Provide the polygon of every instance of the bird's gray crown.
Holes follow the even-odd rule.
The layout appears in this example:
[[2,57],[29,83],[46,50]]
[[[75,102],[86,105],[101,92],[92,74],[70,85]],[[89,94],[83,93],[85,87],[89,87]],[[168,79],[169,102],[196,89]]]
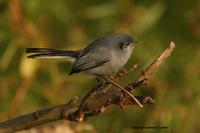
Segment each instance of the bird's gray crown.
[[105,36],[97,39],[89,44],[88,47],[85,48],[86,52],[88,49],[98,48],[97,47],[108,45],[106,46],[110,45],[114,45],[122,43],[131,42],[129,43],[134,43],[134,39],[130,36],[126,34],[118,33],[119,34],[114,34]]
[[134,42],[133,38],[129,35],[125,34],[120,33],[122,34],[119,33],[117,34],[109,35],[102,38],[103,39],[108,40],[106,39],[113,40],[117,40],[115,41],[119,40],[118,41],[126,42],[130,42],[130,43]]

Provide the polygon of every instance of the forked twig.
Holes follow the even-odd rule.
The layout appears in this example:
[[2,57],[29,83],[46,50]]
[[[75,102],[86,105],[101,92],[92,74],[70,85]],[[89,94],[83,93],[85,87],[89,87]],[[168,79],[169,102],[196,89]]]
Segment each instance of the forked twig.
[[125,89],[120,85],[113,81],[114,80],[107,79],[108,82],[116,87],[120,89],[126,93],[132,98],[133,98],[134,101],[142,108],[143,108],[143,106],[138,100],[135,96]]

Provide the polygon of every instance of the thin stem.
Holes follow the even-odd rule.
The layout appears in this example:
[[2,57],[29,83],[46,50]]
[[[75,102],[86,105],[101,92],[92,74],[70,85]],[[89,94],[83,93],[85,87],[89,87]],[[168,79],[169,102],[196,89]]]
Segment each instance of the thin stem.
[[113,85],[120,89],[126,93],[132,98],[133,98],[134,101],[142,108],[143,108],[143,106],[135,96],[130,93],[130,92],[125,89],[120,85],[113,81],[114,80],[107,79],[108,82]]

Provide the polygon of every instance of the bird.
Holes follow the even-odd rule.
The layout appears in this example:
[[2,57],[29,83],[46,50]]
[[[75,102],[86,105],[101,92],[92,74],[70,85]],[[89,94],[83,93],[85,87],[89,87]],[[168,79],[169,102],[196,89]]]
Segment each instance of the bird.
[[116,75],[124,66],[127,62],[130,57],[133,50],[135,46],[138,42],[133,39],[130,35],[122,33],[118,33],[109,35],[101,37],[100,37],[90,43],[89,44],[88,46],[83,49],[74,51],[72,50],[61,50],[50,48],[28,48],[26,49],[26,53],[31,54],[26,57],[34,59],[43,58],[65,58],[69,60],[73,63],[72,64],[71,71],[69,72],[69,76],[76,73],[83,72],[94,75],[98,77],[102,77],[110,75]]
[[[41,58],[64,58],[69,60],[72,62],[72,66],[71,70],[68,75],[70,75],[81,72],[85,72],[89,74],[94,75],[98,78],[102,78],[109,83],[120,89],[126,93],[141,107],[143,107],[143,106],[136,97],[131,94],[131,93],[115,82],[111,79],[108,77],[111,76],[116,75],[124,66],[127,62],[130,57],[135,46],[135,44],[139,44],[138,43],[137,41],[133,39],[133,37],[127,34],[121,33],[117,33],[115,34],[109,35],[97,38],[97,39],[93,41],[86,47],[84,49],[78,50],[72,51],[74,50],[61,50],[50,48],[28,48],[26,49],[26,53],[31,54],[26,57],[34,59]],[[78,114],[78,119],[82,119],[82,117],[80,117],[82,113],[81,113],[85,105],[86,101],[87,98],[83,98],[86,99],[82,101],[77,112],[74,114]]]

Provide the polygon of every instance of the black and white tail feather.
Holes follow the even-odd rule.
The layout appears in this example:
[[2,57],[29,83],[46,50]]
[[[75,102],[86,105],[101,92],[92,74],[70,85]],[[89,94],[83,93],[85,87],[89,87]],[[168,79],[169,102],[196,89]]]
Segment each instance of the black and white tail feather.
[[31,59],[40,58],[68,58],[68,59],[73,61],[74,59],[75,61],[76,57],[77,59],[81,51],[72,51],[64,50],[60,50],[49,48],[27,48],[26,51],[26,53],[28,53],[32,55],[28,55],[27,58],[33,58]]

